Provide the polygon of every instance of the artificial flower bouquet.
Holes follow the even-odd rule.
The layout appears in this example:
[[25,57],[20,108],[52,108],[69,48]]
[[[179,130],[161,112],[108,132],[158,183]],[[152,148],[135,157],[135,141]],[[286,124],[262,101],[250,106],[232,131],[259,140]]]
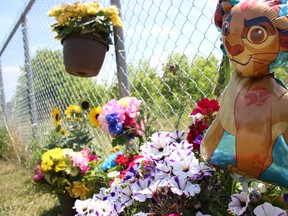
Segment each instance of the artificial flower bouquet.
[[117,177],[115,177],[109,188],[102,188],[99,193],[94,195],[93,198],[82,201],[76,200],[75,207],[79,215],[88,215],[92,213],[96,215],[121,215],[121,213],[128,215],[159,215],[180,214],[181,211],[191,214],[196,211],[192,208],[187,208],[193,206],[198,199],[192,198],[201,192],[200,182],[214,174],[214,171],[196,158],[192,151],[192,145],[187,142],[184,138],[185,133],[176,130],[174,133],[161,132],[151,135],[151,142],[147,142],[141,147],[141,151],[137,157],[131,161],[124,172],[119,172]]
[[52,114],[54,121],[55,128],[49,132],[47,143],[44,147],[39,148],[36,152],[40,152],[40,155],[35,155],[40,159],[36,166],[34,179],[35,187],[45,192],[51,192],[55,194],[69,194],[71,197],[84,199],[90,196],[99,189],[98,187],[107,185],[106,174],[100,169],[96,169],[101,165],[102,161],[101,156],[96,155],[98,148],[91,134],[91,126],[97,126],[97,113],[100,112],[100,107],[95,107],[89,110],[89,103],[85,101],[80,105],[69,105],[65,111],[65,115],[62,116],[59,108],[54,108]]
[[133,151],[133,148],[138,148],[133,143],[136,137],[140,139],[140,143],[142,141],[142,137],[144,134],[144,129],[143,116],[141,116],[141,109],[144,102],[134,97],[125,97],[118,100],[114,99],[109,100],[102,108],[99,114],[98,119],[99,124],[101,129],[105,131],[112,139],[112,146],[122,145],[126,145],[127,149]]
[[55,31],[57,34],[56,39],[62,39],[69,35],[78,34],[96,34],[100,36],[107,44],[112,44],[111,35],[112,31],[110,26],[122,26],[122,22],[119,16],[119,12],[116,6],[105,7],[101,7],[99,2],[76,2],[72,3],[62,4],[58,6],[53,7],[51,11],[47,15],[55,18],[57,22],[52,25],[52,31]]
[[90,148],[85,147],[79,151],[75,151],[70,148],[54,148],[45,152],[42,156],[41,161],[37,164],[34,178],[35,186],[43,190],[57,194],[69,194],[72,198],[86,199],[90,197],[94,191],[95,183],[96,183],[94,178],[91,178],[91,174],[97,166],[98,162],[98,156],[90,152]]

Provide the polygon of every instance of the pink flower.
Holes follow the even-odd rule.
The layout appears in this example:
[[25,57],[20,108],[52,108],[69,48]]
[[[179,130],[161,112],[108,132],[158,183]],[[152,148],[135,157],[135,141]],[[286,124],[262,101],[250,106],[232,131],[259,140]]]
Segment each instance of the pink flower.
[[90,150],[89,148],[85,148],[81,151],[76,153],[75,154],[73,158],[73,166],[77,166],[81,169],[81,173],[83,174],[88,170],[88,166],[90,155],[89,157]]
[[38,163],[36,166],[35,170],[35,174],[36,174],[33,178],[33,179],[35,182],[40,181],[43,179],[44,175],[41,171],[41,165]]
[[98,156],[96,155],[90,155],[89,160],[89,161],[98,160]]
[[[134,97],[127,97],[119,100],[119,103],[122,104],[125,110],[125,114],[130,118],[134,119],[140,115],[139,110],[140,104],[141,106],[142,101],[139,100]],[[125,104],[124,102],[125,100]]]

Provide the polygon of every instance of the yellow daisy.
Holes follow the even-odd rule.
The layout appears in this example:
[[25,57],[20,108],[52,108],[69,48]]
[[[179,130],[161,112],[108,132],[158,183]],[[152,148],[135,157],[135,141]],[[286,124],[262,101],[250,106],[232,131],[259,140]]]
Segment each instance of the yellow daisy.
[[71,105],[65,110],[66,118],[69,119],[72,117],[70,116],[74,114],[79,115],[81,112],[81,107],[77,105]]
[[100,126],[98,119],[98,117],[101,111],[101,107],[100,106],[96,106],[98,107],[95,107],[92,109],[91,110],[88,117],[91,124],[94,125],[94,126],[99,128]]
[[57,172],[65,170],[67,166],[65,162],[63,161],[61,161],[58,163],[57,164],[55,167],[55,172]]
[[58,108],[54,108],[52,112],[52,115],[54,120],[54,124],[57,126],[60,124],[61,120],[60,112]]
[[54,163],[53,162],[49,157],[42,157],[41,168],[42,171],[47,172],[45,171],[49,171],[51,170]]

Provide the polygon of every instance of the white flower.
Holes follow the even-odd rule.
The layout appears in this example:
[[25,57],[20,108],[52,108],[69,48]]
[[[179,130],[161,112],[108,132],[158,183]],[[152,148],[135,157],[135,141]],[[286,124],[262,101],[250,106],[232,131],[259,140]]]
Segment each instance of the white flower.
[[261,194],[261,193],[265,193],[267,190],[266,185],[262,183],[258,182],[254,182],[251,186],[251,189],[255,191],[256,191]]
[[120,174],[120,172],[116,171],[112,171],[113,172],[109,172],[107,175],[107,177],[112,178],[118,177]]
[[154,159],[160,159],[168,155],[169,155],[169,142],[168,144],[165,140],[159,139],[158,141],[150,143],[150,147],[149,152],[151,158]]
[[93,201],[89,203],[88,210],[86,211],[91,212],[93,212],[93,215],[106,216],[111,216],[118,215],[113,213],[114,209],[113,208],[113,202],[112,202],[108,200],[102,201],[104,200],[93,200]]
[[265,203],[256,207],[253,212],[257,216],[287,216],[287,215],[286,211],[280,208],[276,207],[274,207],[271,203],[265,202]]
[[167,164],[169,163],[166,161],[162,162],[164,163],[159,163],[155,162],[156,166],[155,167],[155,180],[162,179],[160,180],[165,179],[169,180],[171,177],[171,166]]
[[110,192],[110,188],[101,187],[99,192],[98,194],[94,194],[93,197],[93,199],[97,200],[95,199],[103,200],[107,199],[107,197]]
[[183,194],[191,196],[196,196],[194,195],[200,193],[201,189],[199,185],[197,184],[193,184],[181,177],[175,176],[174,177],[173,176],[169,182],[170,186],[171,186],[171,190],[174,194],[183,195]]
[[139,179],[138,181],[132,184],[132,188],[133,194],[134,199],[140,202],[144,202],[146,199],[147,198],[151,198],[152,196],[148,194],[143,194],[142,191],[151,185],[152,181],[151,179]]
[[134,201],[132,191],[131,185],[127,185],[126,187],[122,189],[121,194],[121,203],[125,205],[125,206],[129,206],[132,205],[133,201]]
[[[184,178],[187,177],[191,177],[199,172],[199,163],[198,159],[195,158],[193,154],[185,154],[187,155],[180,153],[184,151],[182,151],[178,150],[179,154],[176,154],[174,158],[176,158],[176,159],[172,165],[173,169],[173,171],[172,171],[176,176],[180,176]],[[177,156],[181,157],[177,159]],[[172,159],[172,154],[171,157]],[[180,159],[182,160],[179,160]]]
[[76,213],[82,214],[86,213],[88,208],[88,206],[91,200],[91,198],[84,200],[77,199],[75,202],[73,209],[74,209],[78,212]]
[[174,143],[179,143],[183,140],[185,136],[185,132],[179,131],[180,130],[175,130],[174,132],[170,134],[171,138],[171,141]]
[[182,149],[191,151],[193,149],[193,145],[190,144],[190,142],[189,144],[187,140],[182,140],[182,141],[178,143],[174,142],[170,145],[170,148],[173,152],[173,150]]
[[237,215],[242,215],[246,210],[248,206],[249,200],[250,202],[249,195],[249,194],[245,192],[241,192],[240,194],[235,194],[231,195],[232,200],[229,204],[228,206],[230,210],[231,210]]
[[113,187],[111,185],[110,189],[111,188],[110,192],[107,197],[107,199],[111,201],[115,201],[119,199],[119,193],[121,192],[122,188],[120,185],[117,185]]

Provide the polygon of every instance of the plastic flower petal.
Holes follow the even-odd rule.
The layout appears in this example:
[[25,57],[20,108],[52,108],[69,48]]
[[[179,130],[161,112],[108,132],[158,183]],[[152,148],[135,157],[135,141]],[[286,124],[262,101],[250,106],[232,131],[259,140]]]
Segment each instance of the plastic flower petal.
[[66,118],[69,119],[71,118],[71,115],[76,114],[80,114],[82,109],[81,108],[80,106],[76,105],[71,105],[65,110]]
[[182,177],[174,176],[174,178],[173,176],[169,182],[171,186],[171,191],[176,194],[181,195],[186,194],[184,195],[194,196],[199,193],[200,193],[201,189],[199,185],[197,184],[193,184],[188,181]]
[[73,209],[75,209],[78,213],[79,214],[85,214],[87,211],[88,206],[91,200],[91,198],[84,200],[77,199],[75,202]]
[[60,112],[58,108],[54,108],[52,112],[52,114],[54,121],[54,125],[57,126],[60,124],[61,120]]
[[171,135],[171,141],[173,142],[180,143],[183,139],[184,141],[185,134],[186,133],[178,130],[175,130]]
[[153,197],[149,194],[143,194],[142,191],[143,190],[150,186],[152,183],[153,182],[149,179],[139,179],[138,181],[132,184],[132,188],[134,199],[140,202],[143,202],[147,199],[145,198],[150,198]]
[[99,115],[101,111],[101,107],[99,106],[92,108],[90,112],[89,113],[88,120],[89,118],[90,123],[96,127],[98,127],[99,129],[100,125],[100,124],[98,120]]
[[89,191],[90,190],[86,187],[84,182],[80,182],[74,181],[73,183],[73,187],[71,192],[71,196],[73,196],[75,198],[81,197],[79,198],[82,199],[82,200],[86,198],[87,194]]
[[232,201],[229,203],[228,208],[233,211],[236,215],[242,215],[246,210],[248,206],[249,200],[250,202],[249,195],[249,194],[245,192],[241,192],[240,194],[235,194],[231,195]]
[[274,207],[271,203],[265,202],[265,203],[256,207],[253,212],[257,216],[287,216],[287,215],[286,211],[280,208],[276,207]]
[[199,170],[198,159],[195,158],[193,154],[189,154],[191,155],[187,155],[183,160],[178,161],[174,161],[173,165],[172,163],[173,171],[172,171],[176,176],[189,177],[190,177],[198,173]]
[[132,205],[132,204],[134,201],[131,185],[127,185],[126,187],[122,189],[121,194],[121,203],[125,205],[125,206],[129,206]]

